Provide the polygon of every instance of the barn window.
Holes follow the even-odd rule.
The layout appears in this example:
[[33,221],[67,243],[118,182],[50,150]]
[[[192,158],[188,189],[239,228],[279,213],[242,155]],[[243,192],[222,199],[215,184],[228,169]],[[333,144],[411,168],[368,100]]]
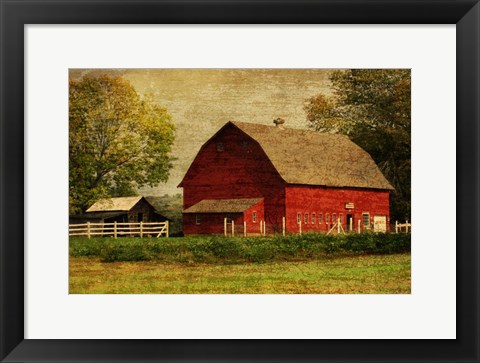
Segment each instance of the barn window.
[[341,212],[339,215],[339,220],[341,224],[343,221],[343,215]]
[[301,213],[297,213],[297,224],[300,224],[301,222]]
[[368,212],[366,213],[362,213],[363,223],[364,226],[367,227],[370,225],[370,216]]
[[143,220],[143,213],[138,213],[137,217],[137,221],[140,222],[144,221]]
[[319,213],[318,218],[318,223],[321,224],[323,223],[323,217],[322,213]]
[[326,221],[326,224],[329,224],[330,222],[330,216],[328,212],[325,217]]
[[311,223],[314,224],[316,223],[316,214],[314,213],[312,213],[311,218]]
[[201,215],[197,214],[195,216],[195,221],[197,225],[201,224]]
[[308,213],[305,213],[304,218],[304,224],[308,224],[309,217]]
[[222,142],[218,142],[217,145],[217,151],[221,151],[220,152],[224,150],[224,143]]
[[257,221],[257,212],[254,211],[252,214],[252,219],[253,223],[256,223]]
[[337,218],[336,213],[333,213],[332,216],[332,223],[336,223],[337,222]]

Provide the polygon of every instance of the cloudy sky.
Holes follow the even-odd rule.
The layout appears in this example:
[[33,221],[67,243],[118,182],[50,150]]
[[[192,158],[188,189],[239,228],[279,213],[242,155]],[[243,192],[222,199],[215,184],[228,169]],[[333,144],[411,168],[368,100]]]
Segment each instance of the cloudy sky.
[[329,71],[313,69],[167,69],[92,70],[70,70],[70,76],[76,78],[88,74],[99,74],[104,73],[120,75],[130,81],[140,94],[150,94],[158,104],[166,108],[171,115],[177,128],[173,154],[176,159],[168,182],[152,189],[148,188],[139,191],[144,195],[178,194],[183,190],[177,187],[202,144],[206,141],[224,124],[231,120],[271,125],[274,118],[281,117],[286,120],[285,126],[295,128],[306,128],[306,120],[303,108],[306,99],[320,92],[330,93]]

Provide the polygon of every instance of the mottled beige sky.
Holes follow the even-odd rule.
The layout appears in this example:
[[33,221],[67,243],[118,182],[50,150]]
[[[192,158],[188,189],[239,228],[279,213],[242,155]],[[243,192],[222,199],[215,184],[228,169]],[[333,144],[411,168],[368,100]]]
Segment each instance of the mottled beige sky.
[[168,182],[153,188],[142,188],[139,193],[146,195],[178,194],[183,190],[177,187],[201,146],[205,142],[224,124],[230,120],[272,125],[273,118],[281,117],[286,120],[285,126],[295,128],[306,128],[306,120],[303,108],[306,99],[320,92],[330,94],[329,70],[313,69],[127,69],[106,70],[79,69],[70,71],[70,76],[74,78],[93,73],[97,74],[106,73],[120,75],[129,80],[139,93],[152,95],[156,102],[167,109],[172,116],[177,129],[172,155],[176,158]]

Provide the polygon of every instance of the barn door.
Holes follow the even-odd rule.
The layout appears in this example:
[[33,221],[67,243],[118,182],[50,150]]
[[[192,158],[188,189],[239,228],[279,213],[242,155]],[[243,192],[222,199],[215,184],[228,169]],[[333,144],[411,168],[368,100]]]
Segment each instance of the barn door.
[[386,233],[387,229],[386,228],[386,216],[374,216],[373,220],[374,222],[374,232],[379,232]]
[[352,214],[347,214],[346,223],[347,221],[347,229],[348,231],[352,231],[354,229],[354,225],[353,216]]

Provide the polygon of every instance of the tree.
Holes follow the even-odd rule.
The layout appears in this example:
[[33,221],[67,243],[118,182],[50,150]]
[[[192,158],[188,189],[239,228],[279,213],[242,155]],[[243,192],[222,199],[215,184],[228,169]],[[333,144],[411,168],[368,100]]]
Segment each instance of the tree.
[[402,69],[370,69],[366,70],[340,70],[332,72],[330,78],[333,90],[333,95],[319,94],[308,99],[304,107],[309,126],[317,131],[341,133],[346,135],[370,154],[386,177],[395,189],[392,194],[391,213],[391,218],[401,220],[410,219],[410,192],[411,184],[410,177],[411,169],[410,165],[411,157],[411,85],[410,70]]
[[171,149],[174,139],[174,126],[171,121],[171,117],[164,108],[160,107],[150,99],[141,97],[129,82],[120,77],[102,76],[96,77],[87,76],[79,80],[70,80],[69,95],[69,195],[70,213],[79,213],[85,211],[93,202],[102,197],[134,195],[136,188],[146,185],[154,186],[161,182],[167,181],[172,164]]

